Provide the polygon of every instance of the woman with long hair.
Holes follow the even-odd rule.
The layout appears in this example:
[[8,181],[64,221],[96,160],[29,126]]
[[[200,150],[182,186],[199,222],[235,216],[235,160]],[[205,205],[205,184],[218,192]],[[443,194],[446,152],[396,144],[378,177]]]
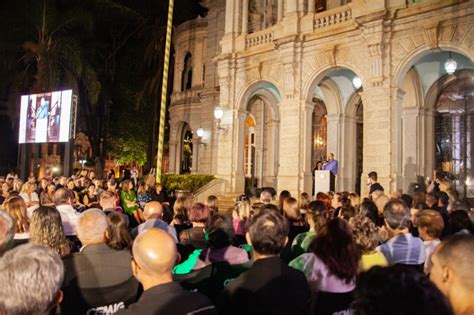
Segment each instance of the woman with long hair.
[[205,228],[206,224],[210,217],[210,212],[207,206],[201,203],[195,203],[188,211],[188,218],[192,225],[192,228],[184,230],[180,233],[179,238],[183,245],[190,245],[197,249],[202,249],[207,247],[207,242],[205,234]]
[[307,279],[311,288],[315,292],[320,292],[343,293],[352,291],[355,287],[355,281],[357,274],[361,255],[358,247],[354,241],[350,225],[346,220],[336,218],[329,221],[321,227],[316,237],[309,247],[310,252],[302,255],[291,261],[289,265],[294,268],[303,272]]
[[99,203],[96,193],[96,185],[91,183],[87,188],[82,200],[82,202],[86,208],[91,208],[96,207],[100,204]]
[[215,196],[213,195],[209,195],[207,199],[205,204],[209,209],[210,211],[210,215],[213,216],[213,215],[218,213],[218,198]]
[[67,181],[66,187],[72,192],[73,192],[74,196],[74,205],[79,205],[80,203],[80,197],[78,193],[75,188],[76,188],[76,185],[74,179],[70,178]]
[[125,219],[122,215],[116,212],[109,212],[107,216],[108,226],[106,233],[106,239],[107,239],[106,243],[110,248],[118,250],[128,249],[132,246],[133,241],[128,231]]
[[36,184],[35,184],[31,182],[25,182],[21,188],[21,192],[19,194],[20,198],[21,196],[25,202],[27,206],[28,215],[31,216],[31,214],[39,205],[39,198],[35,190],[36,190]]
[[293,197],[289,197],[284,200],[283,205],[283,214],[287,219],[289,224],[289,228],[288,241],[286,245],[279,256],[284,260],[288,262],[295,257],[292,255],[291,250],[292,244],[294,239],[297,235],[308,231],[308,227],[304,221],[301,215],[299,205],[297,200]]
[[305,217],[306,221],[309,226],[309,230],[306,232],[298,234],[294,239],[292,245],[292,257],[297,257],[302,254],[308,251],[309,246],[316,236],[320,228],[326,223],[327,219],[327,209],[326,205],[321,201],[317,200],[309,203],[307,214]]
[[143,209],[144,209],[145,204],[150,201],[152,200],[148,191],[148,188],[145,181],[141,180],[138,182],[137,193],[137,204],[138,202],[140,208]]
[[10,188],[7,182],[3,182],[1,186],[0,195],[0,207],[10,195]]
[[17,196],[10,196],[4,203],[5,210],[10,214],[15,221],[16,227],[14,239],[17,240],[23,240],[29,238],[29,229],[30,223],[29,219],[27,215],[27,207],[25,201],[21,197]]
[[309,205],[309,204],[311,201],[310,195],[308,193],[304,192],[300,195],[299,204],[299,206],[301,214],[303,217],[304,218],[308,209]]
[[54,193],[56,189],[56,185],[52,182],[49,182],[47,185],[45,190],[41,192],[40,197],[41,205],[44,206],[50,206],[54,205],[53,199]]
[[69,254],[71,250],[70,248],[70,244],[66,238],[63,227],[60,214],[54,207],[42,206],[35,210],[31,218],[30,225],[30,242],[47,247],[53,250],[63,257]]
[[126,180],[122,182],[122,190],[120,194],[120,198],[122,206],[124,212],[133,217],[138,224],[142,223],[141,214],[140,216],[141,211],[136,201],[136,195],[133,189],[133,184],[130,180]]
[[191,206],[191,199],[182,195],[181,197],[178,197],[173,206],[173,219],[170,225],[174,226],[176,230],[179,239],[179,237],[181,232],[187,229],[192,228],[192,224],[189,222],[188,215],[188,211]]
[[245,199],[237,202],[234,209],[232,213],[232,221],[235,234],[235,240],[238,245],[246,244],[245,233],[246,235],[248,222],[252,215],[251,205],[249,201],[246,197]]
[[279,209],[283,214],[283,204],[284,200],[292,196],[289,191],[285,190],[284,190],[280,192],[279,197]]

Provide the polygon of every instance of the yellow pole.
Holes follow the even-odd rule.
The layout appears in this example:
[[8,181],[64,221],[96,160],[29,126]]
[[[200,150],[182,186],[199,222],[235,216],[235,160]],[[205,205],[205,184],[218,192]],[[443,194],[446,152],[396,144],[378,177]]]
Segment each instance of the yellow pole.
[[169,0],[166,37],[165,48],[163,71],[162,90],[161,96],[160,113],[159,129],[158,146],[157,156],[156,173],[156,183],[161,183],[163,151],[164,141],[165,120],[166,112],[167,90],[169,66],[169,61],[171,38],[172,26],[173,12],[174,0]]

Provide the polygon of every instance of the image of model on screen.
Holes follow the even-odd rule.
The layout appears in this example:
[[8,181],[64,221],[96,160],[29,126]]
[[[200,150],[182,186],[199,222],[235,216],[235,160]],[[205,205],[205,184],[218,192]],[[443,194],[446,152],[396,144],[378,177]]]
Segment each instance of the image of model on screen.
[[55,142],[59,141],[60,116],[60,114],[61,110],[59,101],[56,101],[52,107],[51,107],[49,115],[48,130],[48,142]]
[[35,142],[46,142],[47,138],[48,121],[48,117],[49,105],[50,101],[46,99],[46,95],[40,98],[39,106],[37,106],[36,117],[36,123]]

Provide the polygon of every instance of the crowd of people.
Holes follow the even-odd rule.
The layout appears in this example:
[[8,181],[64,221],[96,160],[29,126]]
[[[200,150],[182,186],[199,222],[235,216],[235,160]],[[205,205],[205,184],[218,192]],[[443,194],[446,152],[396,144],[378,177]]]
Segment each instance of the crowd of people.
[[169,197],[153,177],[99,180],[93,171],[81,170],[72,177],[44,178],[38,180],[31,175],[25,183],[12,174],[0,178],[0,314],[301,314],[369,315],[374,314],[474,315],[474,255],[473,214],[467,202],[459,201],[448,178],[441,173],[424,187],[419,187],[411,194],[396,192],[386,195],[374,171],[369,174],[369,196],[360,196],[354,192],[331,192],[293,196],[285,189],[277,195],[274,189],[263,189],[258,196],[239,195],[233,209],[221,209],[217,196],[209,196],[205,203],[194,202],[190,196]]

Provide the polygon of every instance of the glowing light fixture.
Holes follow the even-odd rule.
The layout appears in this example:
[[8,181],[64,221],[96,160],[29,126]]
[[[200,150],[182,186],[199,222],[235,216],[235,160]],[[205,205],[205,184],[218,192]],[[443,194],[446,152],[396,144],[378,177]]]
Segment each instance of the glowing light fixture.
[[204,129],[201,127],[199,127],[196,131],[198,137],[201,138],[203,137],[204,133]]
[[222,119],[224,112],[222,108],[218,105],[219,106],[216,106],[214,110],[214,114],[215,118],[219,121]]
[[355,89],[358,90],[360,87],[361,89],[362,84],[362,80],[357,76],[355,76],[352,81],[352,83]]
[[444,67],[447,73],[450,75],[454,74],[457,68],[457,63],[451,56],[451,52],[449,52],[449,57],[447,61],[445,62]]
[[224,130],[226,134],[227,132],[227,128],[221,126],[221,120],[224,114],[223,108],[218,105],[217,105],[214,110],[214,117],[216,118],[217,126],[217,130],[219,133],[219,130]]

